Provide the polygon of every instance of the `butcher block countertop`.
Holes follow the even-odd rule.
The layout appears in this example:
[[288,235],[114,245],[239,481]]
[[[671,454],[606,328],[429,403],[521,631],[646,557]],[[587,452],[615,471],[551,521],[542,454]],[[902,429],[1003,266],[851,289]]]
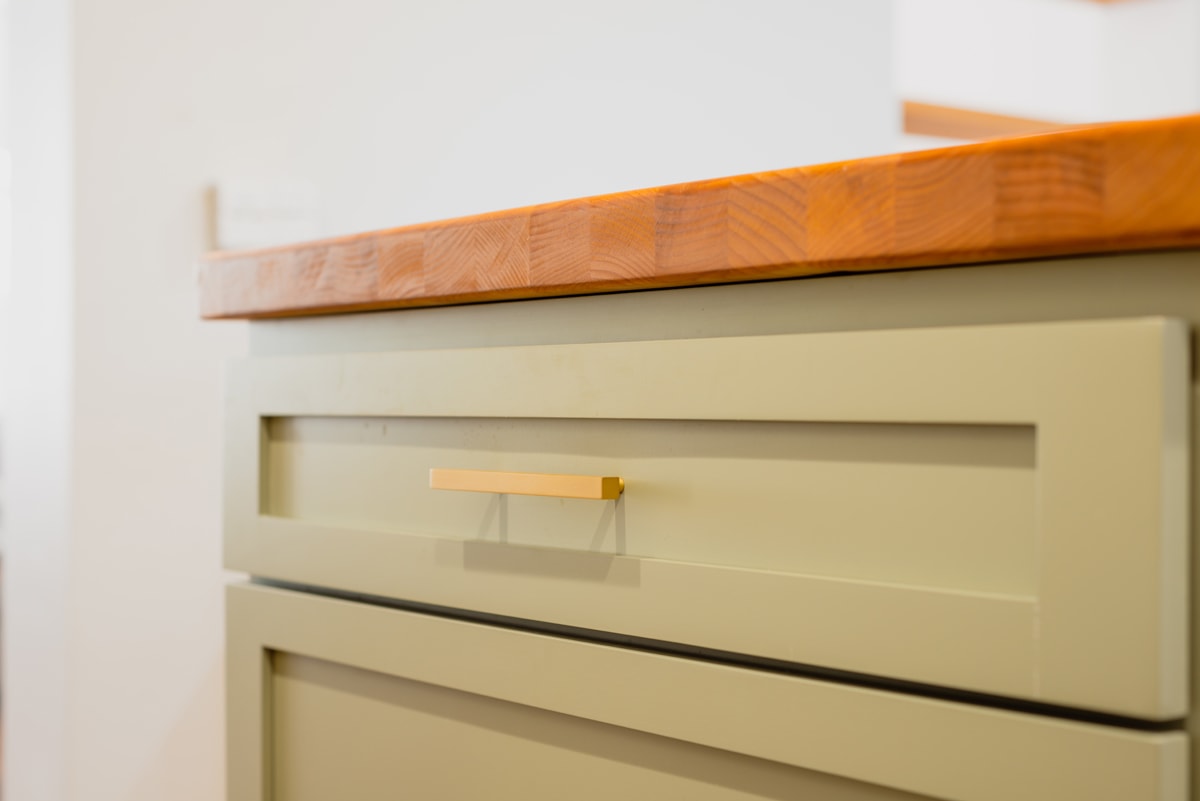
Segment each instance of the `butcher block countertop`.
[[1015,260],[1051,256],[1200,247],[1200,115],[1180,118],[1091,126],[951,148],[744,175],[556,203],[261,250],[210,253],[201,264],[201,312],[207,318],[261,318],[568,295]]

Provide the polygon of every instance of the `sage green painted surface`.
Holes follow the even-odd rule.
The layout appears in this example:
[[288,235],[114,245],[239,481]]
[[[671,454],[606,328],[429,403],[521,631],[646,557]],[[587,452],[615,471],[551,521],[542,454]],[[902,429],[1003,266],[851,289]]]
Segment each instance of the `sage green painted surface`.
[[[1182,324],[1136,320],[354,354],[250,360],[237,366],[231,386],[226,560],[229,567],[276,578],[703,646],[847,670],[1160,719],[1178,717],[1186,709],[1182,645],[1185,516],[1187,342]],[[627,489],[619,502],[598,505],[506,498],[491,512],[483,500],[431,491],[422,476],[435,467],[623,475]],[[1025,429],[1026,444],[1004,442],[996,453],[994,428]]]
[[343,798],[359,801],[494,799],[608,801],[612,799],[685,799],[699,801],[913,801],[917,796],[671,739],[467,693],[303,657],[275,654],[271,699],[275,796],[276,801],[325,801]]
[[[436,348],[452,348],[810,332],[1166,316],[1200,325],[1200,251],[1062,259],[713,287],[377,313],[258,321],[250,323],[252,352],[259,357]],[[1186,684],[1197,661],[1200,594],[1164,582],[1163,593],[1182,592],[1190,597],[1187,633],[1180,630],[1183,619],[1166,625],[1162,634],[1190,647],[1189,659],[1176,665]],[[1186,548],[1191,553],[1163,554],[1200,576],[1200,549]],[[1193,765],[1200,761],[1199,715],[1188,713]],[[230,706],[231,738],[244,730],[235,721],[248,714],[241,704]],[[973,766],[948,763],[930,770],[970,775]],[[1200,444],[1200,427],[1193,425],[1189,438],[1192,453]],[[1200,782],[1179,796],[1200,801]],[[1193,383],[1186,399],[1192,411],[1200,398]],[[1197,493],[1195,474],[1188,483],[1192,510]],[[241,752],[231,740],[231,753]],[[281,536],[278,543],[295,541]]]
[[[231,801],[412,798],[794,798],[899,801],[913,796],[968,801],[1183,801],[1186,781],[1186,738],[1180,733],[1153,734],[1042,718],[658,655],[243,584],[228,588]],[[562,795],[571,775],[579,781],[578,792]],[[542,786],[528,777],[548,777]]]
[[363,313],[249,321],[251,355],[264,356],[625,341],[1025,323],[1160,316],[1200,322],[1200,250],[1084,257],[808,278],[757,283]]
[[[1032,426],[950,426],[694,421],[289,417],[269,420],[263,466],[264,514],[328,526],[540,546],[944,588],[1029,596],[1036,592],[1034,431]],[[617,503],[429,491],[430,467],[622,476],[629,492]]]

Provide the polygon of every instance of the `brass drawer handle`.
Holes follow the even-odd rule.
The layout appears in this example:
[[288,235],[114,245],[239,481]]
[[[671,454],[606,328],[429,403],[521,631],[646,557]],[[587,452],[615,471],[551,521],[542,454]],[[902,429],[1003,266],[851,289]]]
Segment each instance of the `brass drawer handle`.
[[432,468],[430,472],[430,488],[434,489],[602,500],[616,500],[623,491],[624,483],[621,477],[504,472]]

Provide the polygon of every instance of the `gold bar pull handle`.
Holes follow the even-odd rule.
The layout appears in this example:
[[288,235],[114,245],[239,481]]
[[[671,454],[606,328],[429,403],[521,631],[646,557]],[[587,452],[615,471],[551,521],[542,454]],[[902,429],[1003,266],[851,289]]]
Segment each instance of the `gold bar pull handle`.
[[434,468],[430,470],[430,488],[434,489],[602,500],[616,500],[623,491],[624,483],[621,477],[484,471]]

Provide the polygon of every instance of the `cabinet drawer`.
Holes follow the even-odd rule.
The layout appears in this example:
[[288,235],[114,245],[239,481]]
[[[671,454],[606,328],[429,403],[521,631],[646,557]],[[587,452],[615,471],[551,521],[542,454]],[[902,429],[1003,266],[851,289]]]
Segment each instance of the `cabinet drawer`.
[[1186,736],[1179,732],[1147,733],[985,709],[589,643],[262,587],[234,586],[228,592],[229,801],[354,799],[580,798],[812,799],[818,801],[914,801],[921,798],[981,801],[1184,801],[1186,790]]
[[[1074,323],[267,358],[242,362],[232,371],[227,429],[226,566],[271,578],[957,688],[1163,720],[1185,713],[1188,357],[1185,327],[1171,320]],[[432,490],[431,469],[621,477],[625,490],[615,501]]]

